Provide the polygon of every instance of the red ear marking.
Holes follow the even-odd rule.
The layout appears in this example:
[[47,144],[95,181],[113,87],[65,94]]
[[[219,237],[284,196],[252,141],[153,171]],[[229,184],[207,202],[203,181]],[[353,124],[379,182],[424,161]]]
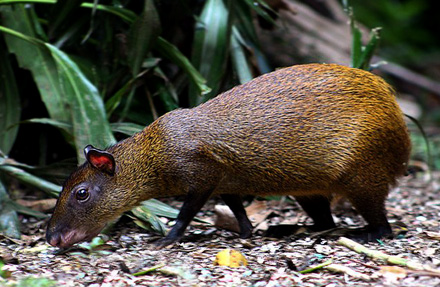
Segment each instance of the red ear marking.
[[115,161],[113,155],[109,152],[97,149],[90,145],[87,145],[84,150],[85,156],[88,162],[95,168],[110,175],[114,175],[115,169]]

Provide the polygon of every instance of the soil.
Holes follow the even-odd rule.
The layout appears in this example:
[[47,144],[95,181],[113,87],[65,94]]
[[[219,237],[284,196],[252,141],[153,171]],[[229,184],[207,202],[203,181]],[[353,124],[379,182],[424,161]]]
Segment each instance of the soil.
[[[311,222],[297,205],[284,198],[270,201],[252,217],[258,221],[254,236],[248,240],[239,239],[237,233],[224,230],[208,224],[194,223],[188,229],[183,241],[158,251],[152,243],[160,237],[137,227],[132,223],[123,222],[115,226],[106,243],[95,249],[80,247],[61,252],[45,243],[44,230],[48,220],[40,221],[30,218],[23,218],[24,234],[20,241],[0,236],[0,257],[7,265],[2,269],[8,272],[7,279],[0,279],[0,286],[32,286],[44,278],[51,279],[54,286],[266,286],[440,286],[440,237],[438,220],[440,216],[439,174],[434,174],[431,180],[426,174],[410,175],[402,180],[399,186],[391,191],[387,204],[388,216],[396,235],[394,239],[387,239],[362,245],[367,248],[410,260],[403,265],[396,265],[352,250],[339,244],[337,234],[316,234],[300,233],[289,238],[278,239],[263,237],[262,234],[268,225],[280,223],[295,223],[306,224]],[[362,226],[362,220],[351,207],[339,202],[334,208],[334,216],[338,226],[349,228]],[[214,265],[216,254],[225,249],[236,249],[247,259],[247,266],[231,267]],[[213,218],[214,205],[219,203],[213,198],[198,217],[206,220]],[[149,270],[145,275],[133,276],[134,272]],[[319,268],[311,272],[299,273],[314,266]],[[29,285],[23,285],[24,278],[28,278]],[[422,267],[429,271],[413,270]],[[178,207],[180,202],[170,202]]]

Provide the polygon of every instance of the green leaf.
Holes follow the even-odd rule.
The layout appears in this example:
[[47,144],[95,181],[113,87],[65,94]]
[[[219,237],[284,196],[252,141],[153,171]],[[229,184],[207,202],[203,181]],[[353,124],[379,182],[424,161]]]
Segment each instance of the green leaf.
[[[87,17],[82,16],[74,20],[70,19],[68,20],[72,23],[64,28],[60,28],[59,31],[56,31],[57,35],[50,35],[51,37],[51,43],[55,46],[61,49],[66,43],[70,41],[74,41],[81,36],[85,37],[83,40],[84,43],[90,35],[88,34],[84,36],[82,30],[82,29],[88,25],[91,25],[92,20]],[[90,26],[89,33],[93,32],[93,27]],[[75,17],[79,17],[76,14]],[[52,40],[55,36],[57,37]]]
[[2,83],[0,85],[0,149],[4,154],[8,154],[14,143],[18,132],[18,126],[14,125],[20,120],[21,108],[19,94],[16,83],[16,81],[8,56],[7,51],[3,44],[3,41],[0,41],[0,79],[2,79]]
[[110,117],[111,115],[121,103],[122,98],[132,90],[133,83],[135,82],[135,78],[125,83],[111,98],[107,100],[105,104],[105,108],[107,113],[107,116]]
[[19,204],[18,203],[11,200],[9,203],[12,209],[13,209],[17,212],[23,214],[35,217],[40,219],[44,219],[48,217],[49,216],[44,213],[40,212],[27,207]]
[[30,14],[25,12],[24,5],[14,5],[14,9],[4,6],[0,6],[0,12],[2,19],[2,23],[9,27],[0,27],[0,30],[8,33],[5,37],[9,52],[14,53],[20,66],[31,71],[40,93],[42,99],[45,104],[51,118],[60,121],[69,122],[70,118],[64,105],[63,92],[59,82],[57,69],[53,59],[47,49],[42,49],[42,42],[31,36],[35,36],[34,27],[35,22]]
[[[90,8],[94,9],[95,8],[98,10],[104,11],[113,15],[117,16],[127,23],[133,23],[135,20],[137,16],[133,11],[119,7],[105,5],[101,5],[101,4],[96,5],[93,3],[82,3],[81,7]],[[52,0],[46,0],[49,2]]]
[[277,24],[273,18],[271,17],[267,11],[271,11],[272,13],[276,15],[277,13],[263,0],[244,0],[245,3],[259,15],[263,18],[270,23],[274,25],[278,25]]
[[360,66],[362,50],[362,34],[360,30],[355,23],[354,19],[352,18],[353,16],[351,15],[350,21],[352,37],[352,41],[351,62],[351,67],[355,68],[359,68]]
[[158,216],[162,216],[173,219],[177,218],[177,216],[179,212],[179,210],[172,207],[158,200],[154,199],[149,199],[151,200],[144,201],[142,202],[142,206],[146,208],[152,213]]
[[133,209],[132,212],[135,217],[142,221],[137,223],[140,226],[145,229],[151,229],[163,235],[166,233],[166,228],[157,216],[161,216],[173,219],[177,218],[178,212],[180,211],[158,200],[154,199],[149,199],[151,200],[144,201],[141,206]]
[[54,35],[59,34],[63,30],[65,30],[77,21],[72,21],[72,16],[75,16],[77,10],[80,6],[83,1],[81,0],[58,0],[52,8],[50,17],[49,22],[50,23],[49,27],[49,32],[50,38],[54,38]]
[[373,28],[370,33],[370,37],[369,41],[365,47],[363,47],[363,48],[359,63],[361,69],[368,70],[370,67],[370,63],[373,56],[376,50],[380,37],[380,32],[381,28]]
[[46,47],[50,50],[55,60],[58,70],[60,81],[64,89],[66,104],[70,104],[71,108],[74,134],[78,159],[83,158],[83,149],[86,145],[91,144],[103,148],[115,142],[109,123],[106,117],[104,105],[102,100],[96,88],[82,73],[77,65],[63,52],[50,44],[46,43]]
[[55,120],[48,118],[33,118],[35,119],[30,119],[19,122],[24,124],[31,123],[45,124],[53,126],[59,129],[64,131],[70,135],[73,135],[73,128],[72,124],[66,122],[62,122],[57,120]]
[[[140,16],[135,20],[130,29],[128,35],[128,62],[131,67],[133,77],[137,78],[144,60],[160,34],[160,25],[159,16],[154,5],[153,0],[144,0],[144,10]],[[133,87],[127,98],[126,104],[122,113],[122,118],[125,118],[128,112],[134,96],[134,91],[135,87]]]
[[195,87],[197,94],[201,95],[205,95],[211,92],[211,88],[206,85],[206,80],[197,70],[187,57],[182,54],[176,47],[163,38],[159,37],[155,47],[155,51],[161,54],[164,58],[166,58],[178,66],[184,71],[186,72]]
[[419,121],[419,120],[407,114],[404,115],[410,120],[410,121],[414,123],[417,128],[420,132],[422,136],[424,145],[425,145],[427,168],[428,166],[427,174],[428,174],[430,178],[432,175],[432,171],[435,167],[433,161],[435,157],[431,151],[429,139],[422,124]]
[[9,278],[11,276],[11,272],[6,270],[3,270],[3,266],[6,264],[0,259],[0,277],[3,278]]
[[132,274],[134,276],[143,276],[147,274],[157,270],[165,266],[165,263],[161,263],[161,264],[156,265],[152,267],[150,267],[146,269]]
[[[136,224],[145,229],[150,229],[162,235],[166,235],[166,227],[157,216],[148,209],[146,207],[140,206],[142,207],[137,207],[131,210],[131,211],[135,217],[142,221],[140,223],[135,221]],[[143,224],[148,224],[146,225]]]
[[[154,215],[166,217],[172,219],[176,219],[180,211],[158,200],[154,199],[149,199],[151,200],[143,201],[141,204],[142,208],[143,207]],[[205,223],[210,224],[210,222],[203,220],[199,218],[195,217],[194,220]]]
[[53,287],[57,286],[57,282],[53,280],[46,278],[27,277],[27,278],[22,279],[14,286],[17,287]]
[[[16,55],[21,66],[30,70],[39,89],[42,98],[52,119],[62,122],[72,123],[73,127],[73,132],[77,153],[78,161],[82,161],[84,145],[90,144],[104,148],[115,141],[105,114],[104,105],[95,86],[86,78],[76,64],[63,52],[57,48],[32,37],[34,31],[28,25],[33,22],[21,5],[17,5],[13,11],[7,7],[0,6],[0,13],[6,18],[5,22],[18,30],[11,33],[9,29],[0,26],[2,30],[17,37],[7,37],[8,46]],[[31,54],[32,59],[28,59]]]
[[[103,11],[117,16],[127,23],[131,23],[134,22],[137,16],[133,11],[119,7],[115,6],[111,6],[98,4],[94,3],[82,3],[80,7],[95,9]],[[48,4],[56,4],[58,0],[0,0],[0,5],[15,4],[23,3]]]
[[143,130],[144,128],[144,126],[133,123],[125,122],[121,122],[123,123],[111,123],[110,125],[113,132],[118,132],[126,135],[131,136]]
[[347,8],[350,19],[350,24],[352,36],[351,64],[351,67],[360,69],[369,70],[371,60],[377,47],[380,36],[380,28],[375,28],[371,30],[370,34],[370,38],[366,46],[363,46],[362,41],[362,34],[361,30],[357,27],[351,7]]
[[160,25],[159,16],[154,5],[153,0],[144,0],[144,9],[140,16],[135,20],[130,29],[128,35],[128,62],[131,66],[133,77],[137,76],[140,70],[142,64],[148,53],[160,34]]
[[239,79],[240,83],[243,84],[249,81],[253,78],[252,72],[247,59],[245,52],[243,48],[244,42],[237,28],[234,25],[233,30],[231,37],[230,47],[232,62]]
[[79,244],[79,246],[90,251],[93,251],[98,248],[105,244],[105,240],[99,235],[100,236],[96,236],[89,242],[84,242]]
[[12,201],[10,200],[5,187],[4,186],[0,180],[0,232],[9,237],[16,238],[21,238],[20,227],[20,223],[16,212],[11,204]]
[[191,84],[189,93],[191,106],[195,106],[214,96],[218,93],[222,79],[226,69],[228,54],[228,50],[224,48],[229,46],[230,34],[231,28],[229,8],[232,0],[207,0],[200,16],[197,22],[194,38],[192,56],[192,61],[194,65],[207,80],[207,84],[212,90],[210,93],[202,96]]
[[155,81],[156,87],[155,86],[157,92],[153,96],[159,95],[159,96],[161,100],[164,104],[166,108],[167,111],[170,111],[179,108],[178,101],[178,97],[177,92],[174,86],[159,67],[156,67],[154,70],[156,75],[162,79],[162,81]]
[[5,164],[0,164],[0,172],[4,172],[9,175],[26,184],[30,185],[39,189],[45,192],[53,197],[57,197],[61,190],[61,186],[59,186],[43,179],[35,176],[23,170],[23,169]]
[[255,58],[258,65],[258,68],[261,73],[267,73],[273,70],[261,49],[261,46],[257,34],[255,30],[255,21],[254,17],[252,13],[253,8],[249,8],[249,5],[243,1],[234,1],[233,3],[234,15],[234,25],[238,31],[246,44],[252,52],[253,57]]

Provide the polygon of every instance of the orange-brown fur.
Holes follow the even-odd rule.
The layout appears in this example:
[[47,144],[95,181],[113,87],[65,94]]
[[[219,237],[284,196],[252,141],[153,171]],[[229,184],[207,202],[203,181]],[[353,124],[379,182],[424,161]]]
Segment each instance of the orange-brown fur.
[[[191,192],[220,194],[291,195],[302,198],[320,195],[327,197],[334,193],[342,195],[350,200],[361,212],[370,224],[382,224],[386,218],[374,214],[382,214],[390,185],[395,184],[396,178],[405,173],[410,151],[410,141],[402,113],[396,102],[394,91],[384,80],[366,71],[330,64],[311,64],[285,68],[259,77],[244,85],[238,86],[193,109],[181,109],[165,114],[141,132],[107,149],[113,155],[116,162],[116,172],[114,176],[103,174],[86,163],[67,180],[48,229],[53,231],[56,225],[65,224],[94,233],[110,220],[148,198],[181,195]],[[102,191],[94,206],[76,216],[76,223],[68,223],[67,216],[75,212],[68,204],[71,189],[82,181],[99,181]]]

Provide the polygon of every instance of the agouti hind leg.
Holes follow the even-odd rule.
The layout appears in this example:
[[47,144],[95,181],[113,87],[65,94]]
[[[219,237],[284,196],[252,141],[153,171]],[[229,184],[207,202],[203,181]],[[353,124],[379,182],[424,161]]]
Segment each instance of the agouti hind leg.
[[[315,195],[309,196],[294,197],[306,213],[312,218],[314,222],[314,226],[308,226],[310,230],[315,232],[320,231],[331,229],[336,227],[331,214],[330,203],[328,198],[320,195]],[[291,235],[298,231],[300,226],[293,224],[283,224],[285,225],[270,226],[266,233],[266,236],[271,237],[279,238]]]
[[229,194],[222,194],[221,197],[225,203],[231,210],[234,214],[238,222],[240,229],[240,238],[247,238],[251,237],[252,233],[252,228],[253,228],[251,223],[247,216],[246,212],[242,203],[242,199],[239,195]]
[[361,192],[354,194],[354,192],[352,197],[348,197],[352,204],[365,220],[368,224],[365,228],[350,233],[349,236],[361,242],[370,242],[385,237],[392,237],[392,230],[386,217],[385,202],[388,191],[388,186],[382,188],[382,192],[375,191]]
[[155,242],[156,246],[162,247],[166,246],[178,241],[183,235],[187,227],[194,217],[200,210],[209,198],[213,190],[206,192],[189,192],[181,208],[179,213],[175,224],[171,230],[166,237]]
[[328,198],[324,196],[318,195],[312,196],[301,196],[294,197],[300,205],[307,214],[309,216],[314,220],[314,225],[310,227],[314,231],[321,231],[331,229],[336,227],[332,215],[331,216],[330,202]]

